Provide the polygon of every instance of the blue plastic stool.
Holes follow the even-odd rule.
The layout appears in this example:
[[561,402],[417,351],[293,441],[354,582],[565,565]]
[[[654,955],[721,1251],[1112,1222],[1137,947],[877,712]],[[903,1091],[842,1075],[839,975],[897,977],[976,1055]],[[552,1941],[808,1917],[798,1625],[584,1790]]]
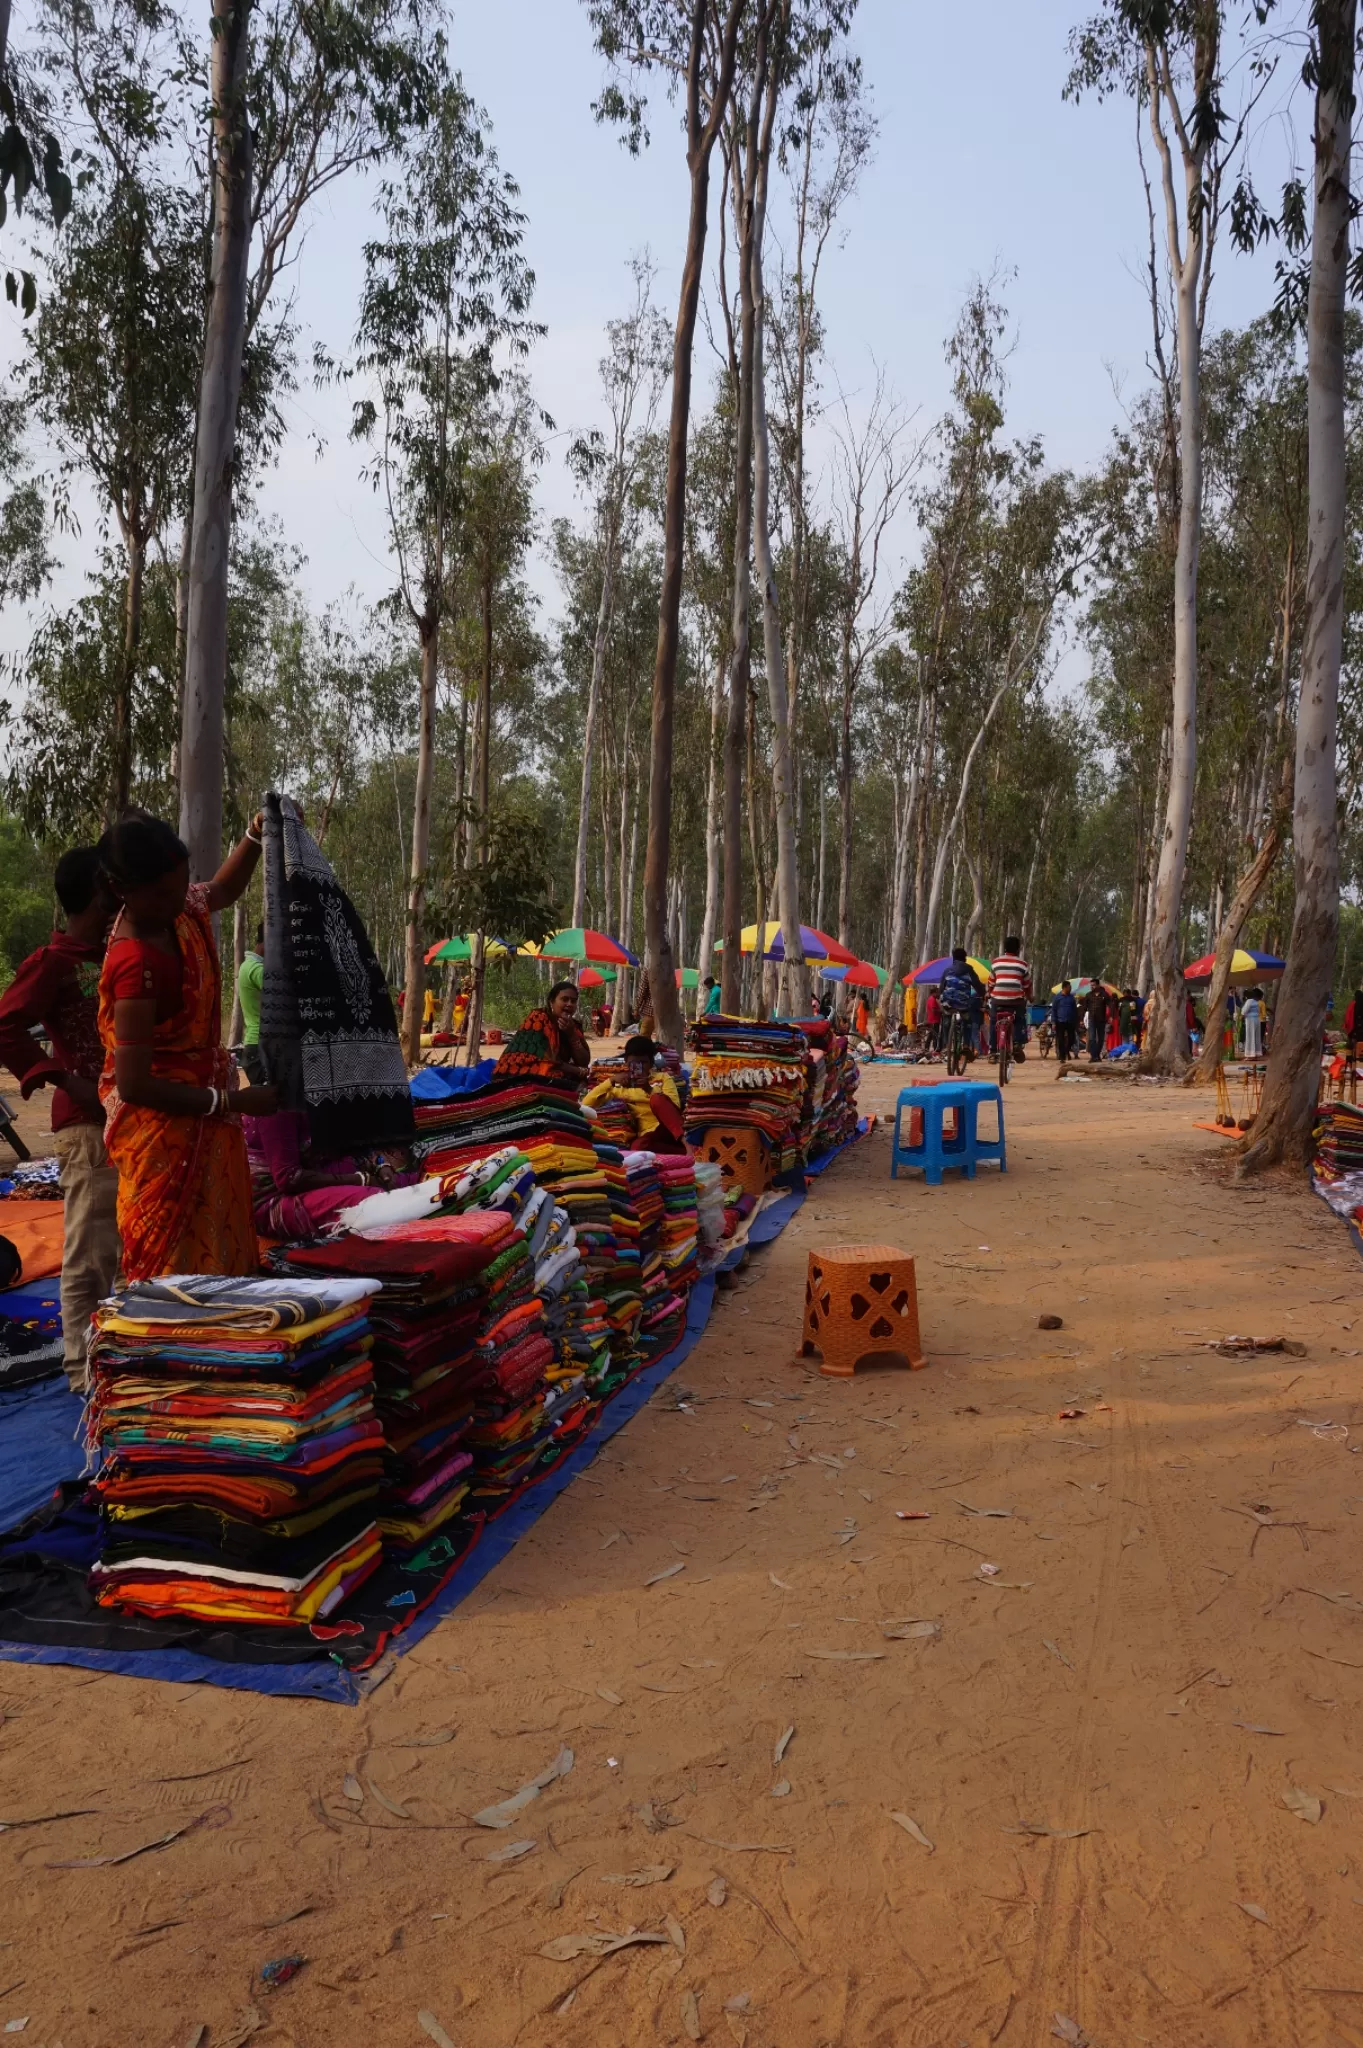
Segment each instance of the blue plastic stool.
[[[1002,1091],[997,1083],[967,1080],[960,1085],[965,1098],[965,1134],[967,1148],[973,1162],[997,1162],[1002,1173],[1007,1172],[1006,1139]],[[995,1105],[997,1112],[997,1138],[981,1139],[978,1130],[978,1113],[981,1106],[989,1101]]]
[[[975,1162],[968,1131],[974,1119],[968,1115],[968,1089],[964,1083],[911,1086],[899,1091],[892,1145],[891,1178],[897,1179],[900,1166],[923,1170],[927,1185],[939,1186],[946,1168],[960,1169],[968,1178],[974,1178]],[[915,1109],[921,1110],[923,1121],[922,1143],[916,1146],[904,1142],[903,1119]],[[955,1137],[947,1139],[944,1133],[944,1112],[955,1111]]]

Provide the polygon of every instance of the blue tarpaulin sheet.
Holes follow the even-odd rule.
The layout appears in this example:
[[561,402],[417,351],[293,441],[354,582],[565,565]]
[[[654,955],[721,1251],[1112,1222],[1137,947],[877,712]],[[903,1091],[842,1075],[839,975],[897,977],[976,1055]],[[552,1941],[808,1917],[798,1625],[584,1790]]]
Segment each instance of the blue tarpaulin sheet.
[[[255,1665],[225,1662],[182,1649],[157,1648],[131,1652],[0,1642],[0,1659],[14,1662],[73,1665],[163,1681],[207,1684],[277,1696],[299,1696],[354,1705],[387,1675],[394,1662],[466,1599],[612,1438],[684,1362],[704,1332],[714,1300],[716,1278],[708,1276],[691,1289],[685,1330],[674,1348],[631,1381],[605,1408],[595,1426],[566,1460],[487,1526],[473,1550],[370,1672],[350,1672],[331,1662]],[[12,1528],[48,1499],[59,1483],[80,1476],[84,1456],[76,1437],[82,1405],[61,1380],[0,1397],[0,1530]],[[772,1242],[804,1203],[803,1186],[795,1186],[758,1214],[744,1244],[721,1263],[720,1272],[737,1266],[750,1248]],[[856,1139],[851,1138],[806,1169],[806,1178],[818,1175]],[[856,1137],[870,1128],[862,1119]]]

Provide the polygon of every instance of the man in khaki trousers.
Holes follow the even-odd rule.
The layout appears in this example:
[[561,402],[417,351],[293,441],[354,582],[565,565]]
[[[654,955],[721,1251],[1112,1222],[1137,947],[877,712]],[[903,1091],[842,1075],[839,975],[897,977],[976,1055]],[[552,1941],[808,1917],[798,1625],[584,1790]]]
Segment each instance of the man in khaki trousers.
[[[61,1291],[65,1371],[72,1390],[84,1394],[87,1379],[86,1338],[93,1308],[112,1288],[120,1260],[116,1213],[117,1173],[108,1161],[103,1136],[104,1116],[97,1085],[104,1058],[97,1027],[98,985],[107,936],[116,907],[100,871],[95,847],[80,847],[64,855],[55,868],[54,885],[66,925],[24,961],[0,1001],[0,1060],[15,1074],[27,1099],[37,1087],[52,1086],[52,1125],[64,1203]],[[47,1037],[51,1055],[45,1055],[34,1033]]]

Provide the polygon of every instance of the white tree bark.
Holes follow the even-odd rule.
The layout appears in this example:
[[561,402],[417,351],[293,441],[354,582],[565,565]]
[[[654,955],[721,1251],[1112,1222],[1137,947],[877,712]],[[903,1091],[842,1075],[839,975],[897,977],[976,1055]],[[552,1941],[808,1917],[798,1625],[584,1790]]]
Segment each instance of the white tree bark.
[[788,690],[781,640],[781,620],[770,534],[771,453],[767,414],[764,338],[765,318],[763,255],[770,156],[780,85],[775,69],[768,87],[759,157],[750,255],[754,317],[752,412],[754,475],[753,536],[754,562],[762,597],[764,652],[772,727],[772,781],[777,841],[776,883],[785,958],[783,975],[791,1015],[808,1015],[810,992],[800,931],[798,866]]
[[1316,13],[1319,76],[1315,134],[1315,206],[1308,311],[1308,424],[1309,484],[1305,630],[1297,726],[1293,827],[1296,887],[1292,933],[1276,1011],[1264,1096],[1241,1168],[1244,1172],[1282,1158],[1301,1163],[1310,1157],[1326,1003],[1333,984],[1339,928],[1339,865],[1336,748],[1344,605],[1347,458],[1344,335],[1351,207],[1350,172],[1357,0],[1320,0]]
[[[1196,774],[1198,673],[1197,668],[1198,579],[1203,497],[1200,374],[1206,283],[1211,258],[1212,198],[1203,177],[1209,137],[1186,129],[1175,97],[1166,48],[1150,40],[1145,47],[1146,81],[1152,133],[1160,163],[1166,222],[1167,257],[1174,286],[1178,348],[1180,497],[1174,581],[1174,665],[1168,791],[1156,886],[1151,951],[1154,991],[1145,1033],[1143,1064],[1168,1070],[1187,1061],[1188,1039],[1179,947],[1179,931]],[[1181,223],[1172,147],[1163,122],[1171,121],[1180,150],[1184,191]],[[1208,71],[1216,75],[1215,37],[1213,33]]]
[[213,207],[212,280],[199,403],[192,519],[185,680],[180,749],[180,834],[189,849],[192,877],[206,881],[221,862],[228,583],[234,465],[247,313],[247,286],[251,225],[252,139],[244,98],[249,54],[250,0],[212,0],[212,60]]
[[[418,745],[405,950],[403,1045],[409,1067],[419,1064],[425,977],[424,948],[424,909],[429,865],[431,796],[433,782],[436,699],[438,675],[437,638],[435,630],[422,634]],[[475,984],[480,980],[475,966]]]
[[578,928],[584,924],[591,795],[596,733],[604,679],[605,663],[612,621],[619,536],[617,507],[610,505],[605,521],[603,578],[594,640],[592,669],[584,724],[580,798],[571,925]]
[[707,976],[713,976],[714,943],[720,896],[721,792],[720,748],[724,711],[725,664],[721,647],[714,661],[712,683],[709,756],[706,797],[706,891],[698,963],[697,1017],[701,1014],[705,994],[702,984]]
[[885,1034],[892,1006],[898,1003],[900,978],[906,943],[911,870],[923,756],[922,743],[926,704],[924,693],[920,690],[916,712],[909,787],[904,803],[897,837],[894,896],[886,961],[887,981],[877,1008],[876,1028],[881,1037]]

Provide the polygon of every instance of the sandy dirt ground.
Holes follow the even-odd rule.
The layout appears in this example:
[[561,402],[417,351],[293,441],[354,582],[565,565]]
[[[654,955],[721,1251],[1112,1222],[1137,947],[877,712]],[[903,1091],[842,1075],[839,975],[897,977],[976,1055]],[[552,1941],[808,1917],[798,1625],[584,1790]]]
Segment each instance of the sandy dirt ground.
[[[834,1165],[777,1244],[754,1254],[686,1364],[477,1592],[356,1709],[49,1668],[0,1665],[0,2026],[25,2019],[24,2048],[226,2048],[226,2044],[607,2048],[698,2040],[766,2048],[1017,2048],[1058,2039],[1105,2048],[1337,2048],[1363,2042],[1363,1566],[1361,1273],[1346,1231],[1300,1186],[1229,1184],[1228,1153],[1179,1090],[1063,1082],[1032,1060],[1009,1090],[1010,1173],[934,1190],[890,1179],[885,1126]],[[915,1253],[927,1370],[875,1369],[836,1383],[796,1357],[809,1250],[869,1239]],[[470,1819],[540,1774],[568,1746],[573,1767],[496,1832]],[[1231,1331],[1292,1337],[1305,1354],[1223,1358],[1203,1345]],[[263,1993],[260,1965],[295,1951],[308,1959],[291,1984]],[[866,1073],[863,1105],[891,1106],[903,1069]],[[651,1938],[601,1955],[587,1941],[633,1929]]]

